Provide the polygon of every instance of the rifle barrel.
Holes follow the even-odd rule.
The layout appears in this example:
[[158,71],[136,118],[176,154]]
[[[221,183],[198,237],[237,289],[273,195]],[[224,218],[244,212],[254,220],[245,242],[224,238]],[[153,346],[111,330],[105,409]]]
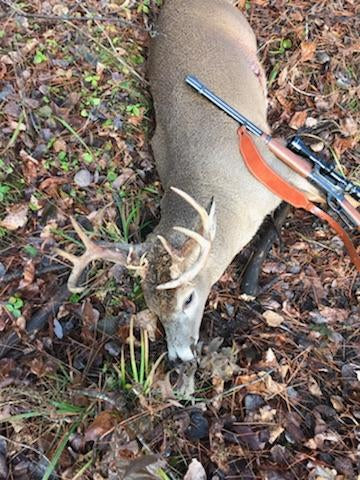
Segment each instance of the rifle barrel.
[[185,79],[186,83],[196,90],[200,94],[206,98],[240,124],[245,126],[249,131],[257,136],[261,136],[264,132],[258,127],[242,115],[237,110],[232,107],[219,97],[210,90],[200,81],[196,77],[192,75],[188,75]]
[[[344,210],[358,227],[360,214],[348,201],[343,198],[345,192],[360,199],[360,187],[350,181],[336,172],[334,167],[315,155],[306,145],[300,137],[296,136],[290,143],[290,149],[279,141],[266,134],[262,130],[210,90],[194,75],[189,75],[185,77],[185,82],[212,103],[241,125],[245,126],[248,131],[259,137],[262,137],[267,144],[269,148],[277,157],[302,176],[309,179],[318,187],[336,198]],[[311,160],[319,169],[325,171],[325,175],[321,175],[307,158]],[[331,180],[335,181],[335,185]]]

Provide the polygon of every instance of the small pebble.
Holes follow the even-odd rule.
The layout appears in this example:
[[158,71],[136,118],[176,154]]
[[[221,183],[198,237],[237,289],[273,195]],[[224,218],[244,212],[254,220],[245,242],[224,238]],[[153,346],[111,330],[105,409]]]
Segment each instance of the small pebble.
[[233,318],[235,311],[235,309],[233,305],[228,303],[226,303],[225,306],[227,314],[229,317]]
[[330,56],[325,52],[318,52],[316,56],[317,56],[317,59],[320,64],[324,64],[330,62]]
[[0,278],[4,276],[6,272],[6,269],[4,265],[0,262]]
[[5,480],[10,477],[7,475],[9,474],[8,469],[6,455],[6,444],[5,440],[1,439],[0,440],[0,480]]
[[192,440],[196,440],[207,437],[209,432],[209,426],[208,421],[203,415],[201,411],[196,410],[190,413],[190,426],[188,427],[186,432],[188,437]]
[[76,355],[74,358],[73,363],[73,367],[78,370],[81,371],[85,368],[86,364],[86,362],[84,358],[80,355]]
[[349,76],[346,72],[341,72],[341,71],[336,74],[337,78],[336,82],[337,86],[338,86],[343,89],[349,89],[351,85],[351,80]]
[[82,188],[88,187],[91,184],[92,180],[92,174],[86,169],[82,169],[75,174],[74,180],[76,184],[77,185]]
[[121,347],[117,342],[113,341],[110,341],[105,344],[105,349],[110,355],[114,357],[118,357],[120,355],[121,351]]
[[55,334],[57,338],[62,339],[64,336],[64,334],[62,326],[58,319],[54,319],[54,334]]
[[244,400],[245,408],[247,412],[254,411],[261,407],[265,405],[264,399],[259,395],[255,394],[247,394]]
[[318,119],[317,119],[313,117],[308,117],[305,121],[305,126],[309,128],[311,128],[315,127],[318,123]]

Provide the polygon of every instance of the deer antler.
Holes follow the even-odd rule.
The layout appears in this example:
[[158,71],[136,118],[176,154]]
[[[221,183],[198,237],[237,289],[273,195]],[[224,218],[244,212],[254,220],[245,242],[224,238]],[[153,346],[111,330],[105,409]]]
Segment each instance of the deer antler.
[[[73,268],[67,283],[69,291],[75,293],[79,293],[83,291],[85,287],[78,287],[77,284],[80,276],[88,264],[95,260],[101,259],[115,263],[125,265],[131,269],[137,269],[142,267],[135,267],[128,264],[129,261],[133,252],[139,249],[140,245],[132,246],[128,244],[117,244],[111,248],[105,248],[96,244],[90,240],[84,231],[73,217],[69,217],[73,226],[77,234],[85,246],[85,252],[79,257],[71,254],[58,248],[54,249],[55,253],[67,259],[73,264]],[[141,254],[138,250],[136,253]]]
[[[205,264],[210,251],[213,240],[214,240],[216,228],[215,209],[215,201],[212,200],[209,214],[208,212],[189,195],[183,191],[174,187],[170,187],[174,192],[180,196],[196,210],[199,215],[201,220],[203,233],[202,235],[196,232],[186,228],[177,226],[173,227],[174,230],[183,234],[197,242],[200,248],[200,252],[198,257],[191,267],[175,279],[157,286],[158,290],[174,289],[193,280],[203,268]],[[179,262],[181,259],[173,250],[164,237],[158,236],[159,239],[168,253],[169,253],[174,262]]]

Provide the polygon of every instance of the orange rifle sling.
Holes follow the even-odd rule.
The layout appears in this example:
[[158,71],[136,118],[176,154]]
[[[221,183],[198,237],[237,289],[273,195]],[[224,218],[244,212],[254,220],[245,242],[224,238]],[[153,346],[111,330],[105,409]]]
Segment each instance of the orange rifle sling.
[[238,129],[240,152],[249,171],[254,175],[256,179],[267,187],[273,193],[283,200],[295,207],[305,209],[328,223],[337,233],[343,242],[347,250],[352,261],[360,273],[360,258],[350,238],[340,224],[334,220],[331,216],[311,202],[304,193],[288,183],[271,168],[262,157],[258,151],[250,135],[243,126]]

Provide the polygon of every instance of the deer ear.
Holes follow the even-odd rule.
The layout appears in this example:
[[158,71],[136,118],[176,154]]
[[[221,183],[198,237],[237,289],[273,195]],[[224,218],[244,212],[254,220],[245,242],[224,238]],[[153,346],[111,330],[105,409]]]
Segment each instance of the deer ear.
[[[201,249],[199,244],[195,240],[191,238],[187,238],[182,246],[180,250],[180,255],[181,261],[179,267],[182,274],[185,271],[198,259]],[[196,231],[200,234],[202,228],[198,228]]]

